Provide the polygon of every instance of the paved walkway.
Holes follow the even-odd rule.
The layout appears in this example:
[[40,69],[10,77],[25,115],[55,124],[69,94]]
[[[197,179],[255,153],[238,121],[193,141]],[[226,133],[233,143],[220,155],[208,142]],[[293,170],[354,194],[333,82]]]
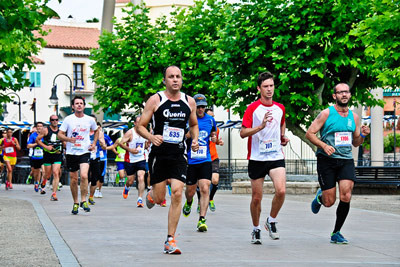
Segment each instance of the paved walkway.
[[[156,206],[152,210],[136,208],[136,191],[132,190],[127,200],[122,199],[122,188],[103,188],[104,198],[96,200],[96,204],[90,213],[81,212],[76,216],[71,215],[72,200],[68,186],[63,188],[58,195],[60,202],[49,202],[49,194],[41,195],[33,191],[33,186],[15,185],[13,190],[5,191],[3,184],[0,188],[0,266],[147,266],[151,265],[178,266],[241,266],[245,265],[296,266],[339,265],[400,265],[400,216],[394,212],[383,212],[352,208],[342,232],[349,241],[350,245],[334,245],[329,243],[329,237],[333,227],[336,208],[322,208],[318,215],[311,214],[310,203],[312,196],[288,196],[279,216],[278,228],[281,236],[280,240],[274,241],[269,238],[266,231],[262,230],[263,245],[250,245],[251,221],[249,211],[250,195],[233,195],[228,191],[219,191],[215,197],[217,209],[215,213],[209,212],[207,217],[208,233],[195,232],[198,216],[195,211],[187,218],[181,217],[177,233],[178,244],[182,251],[182,255],[166,255],[162,253],[164,240],[166,236],[168,208]],[[369,207],[378,202],[389,201],[400,209],[400,196],[375,196]],[[263,201],[262,219],[267,216],[266,210],[270,208],[271,195],[266,195]],[[364,202],[367,197],[363,196],[360,201]]]

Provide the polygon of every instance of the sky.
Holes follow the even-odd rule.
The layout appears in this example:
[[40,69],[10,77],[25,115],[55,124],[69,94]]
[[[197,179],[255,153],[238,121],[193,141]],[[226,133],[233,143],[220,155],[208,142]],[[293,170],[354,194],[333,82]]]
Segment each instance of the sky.
[[101,21],[102,14],[103,0],[64,0],[60,3],[56,0],[50,0],[48,6],[57,12],[62,20],[66,20],[70,14],[78,22],[84,22],[89,19],[97,18]]

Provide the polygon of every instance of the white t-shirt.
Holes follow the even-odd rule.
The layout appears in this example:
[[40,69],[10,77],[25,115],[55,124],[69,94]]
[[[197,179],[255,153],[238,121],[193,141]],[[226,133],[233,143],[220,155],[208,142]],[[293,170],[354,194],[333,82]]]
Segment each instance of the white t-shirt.
[[243,117],[242,126],[249,128],[253,128],[259,126],[263,120],[266,112],[272,113],[273,121],[267,122],[264,129],[253,135],[248,138],[248,155],[246,159],[258,161],[272,161],[284,159],[284,156],[281,145],[281,127],[285,121],[285,109],[283,105],[276,102],[269,106],[263,105],[260,100],[258,100],[249,105]]
[[67,142],[66,147],[66,154],[71,155],[82,155],[89,152],[88,150],[91,144],[90,137],[90,130],[96,130],[98,126],[97,125],[93,117],[85,115],[80,118],[73,114],[66,117],[60,127],[61,131],[65,132],[67,137],[76,137],[76,143]]
[[137,134],[134,128],[131,129],[132,133],[132,137],[131,141],[126,144],[131,148],[137,149],[140,152],[137,154],[135,154],[128,152],[128,156],[125,157],[125,161],[131,163],[133,163],[141,161],[146,160],[145,151],[145,145],[146,139]]

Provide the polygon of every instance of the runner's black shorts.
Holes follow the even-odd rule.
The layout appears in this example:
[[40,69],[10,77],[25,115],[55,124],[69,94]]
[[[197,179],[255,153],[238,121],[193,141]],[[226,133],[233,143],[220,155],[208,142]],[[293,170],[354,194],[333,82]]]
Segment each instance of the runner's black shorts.
[[212,173],[212,163],[210,162],[203,162],[205,163],[195,164],[189,164],[188,166],[186,184],[189,185],[193,185],[197,184],[198,180],[202,179],[206,179],[211,181]]
[[51,166],[53,164],[62,164],[63,160],[63,154],[60,153],[60,154],[44,152],[43,163],[46,166]]
[[328,157],[321,154],[317,156],[317,165],[318,179],[320,186],[323,191],[336,187],[336,183],[340,180],[350,180],[355,181],[356,178],[355,173],[354,159],[341,159]]
[[125,162],[124,164],[126,172],[128,176],[134,175],[137,171],[141,170],[145,171],[146,167],[146,160],[144,160],[137,162],[133,163]]
[[88,178],[89,176],[89,181],[91,184],[91,186],[95,186],[100,178],[101,174],[101,171],[100,158],[95,158],[97,159],[90,159],[89,166],[89,173]]
[[219,158],[217,158],[213,160],[212,163],[212,173],[219,173],[220,163],[220,162]]
[[84,164],[85,163],[89,164],[90,158],[90,153],[84,153],[86,154],[78,155],[66,155],[67,167],[68,171],[71,172],[75,172],[79,170],[80,168],[80,164]]
[[34,159],[30,158],[30,166],[35,169],[40,169],[43,163],[43,159]]
[[148,163],[149,164],[150,182],[151,185],[156,184],[162,182],[167,179],[173,178],[181,181],[184,183],[186,182],[187,168],[187,159],[185,155],[181,154],[162,155],[158,154],[150,153]]
[[285,168],[285,163],[284,159],[280,159],[282,160],[268,161],[261,161],[249,160],[248,167],[248,174],[251,179],[254,179],[265,178],[266,175],[269,175],[270,170],[281,167]]

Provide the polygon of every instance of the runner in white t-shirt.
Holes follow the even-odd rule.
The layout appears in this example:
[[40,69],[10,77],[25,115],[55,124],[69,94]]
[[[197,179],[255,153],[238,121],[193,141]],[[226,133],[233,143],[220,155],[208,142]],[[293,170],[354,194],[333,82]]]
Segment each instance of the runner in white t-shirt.
[[265,176],[268,174],[272,181],[275,189],[275,194],[272,203],[269,217],[266,218],[265,227],[269,232],[271,239],[279,239],[279,234],[276,228],[276,218],[284,202],[285,196],[286,175],[284,157],[282,149],[290,140],[284,135],[286,126],[285,121],[285,110],[284,106],[272,100],[274,93],[274,82],[273,75],[269,72],[264,72],[259,75],[257,83],[257,88],[260,93],[260,99],[249,105],[244,115],[240,135],[243,138],[248,137],[248,172],[251,179],[252,191],[252,198],[250,208],[252,218],[253,226],[252,238],[251,243],[256,244],[261,244],[261,229],[259,225],[259,221],[261,212],[261,202],[263,194],[263,185]]
[[[79,96],[75,96],[71,103],[74,113],[66,117],[63,122],[58,133],[58,138],[63,141],[66,141],[66,150],[67,168],[70,173],[70,187],[74,203],[72,213],[74,214],[78,214],[79,205],[78,200],[78,170],[80,170],[80,176],[81,180],[80,184],[81,194],[81,201],[80,206],[84,211],[89,212],[90,210],[86,200],[86,196],[88,192],[88,176],[90,153],[93,150],[98,139],[98,128],[94,119],[91,117],[84,114],[85,100]],[[90,140],[90,130],[95,130],[95,136],[92,144]]]

